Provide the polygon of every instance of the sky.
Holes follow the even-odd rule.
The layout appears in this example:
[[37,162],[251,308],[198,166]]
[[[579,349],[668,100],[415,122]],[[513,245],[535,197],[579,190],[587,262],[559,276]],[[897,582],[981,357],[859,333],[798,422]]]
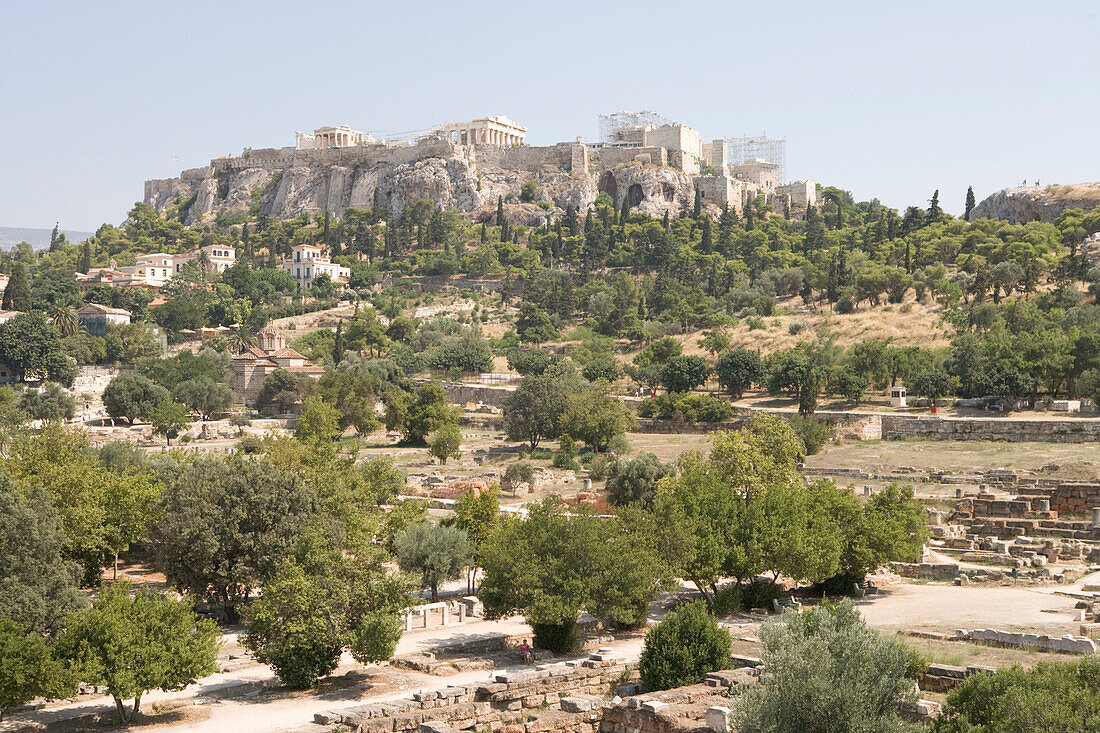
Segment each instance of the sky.
[[527,127],[529,145],[598,137],[598,113],[650,109],[698,129],[704,139],[761,134],[787,138],[788,178],[815,180],[894,207],[925,205],[935,189],[948,212],[960,213],[968,184],[979,198],[1020,182],[1065,183],[1100,180],[1100,76],[1097,72],[1100,2],[926,1],[690,2],[337,2],[149,2],[0,0],[0,226],[51,227],[94,231],[101,223],[120,223],[143,194],[144,179],[169,177],[245,147],[293,146],[294,131],[344,123],[379,135],[504,113]]

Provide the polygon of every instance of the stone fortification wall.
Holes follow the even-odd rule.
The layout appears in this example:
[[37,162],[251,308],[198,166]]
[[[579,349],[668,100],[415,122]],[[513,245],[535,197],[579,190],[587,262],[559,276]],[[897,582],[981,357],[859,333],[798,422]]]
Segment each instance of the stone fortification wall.
[[642,160],[655,165],[668,165],[667,151],[663,148],[657,147],[637,147],[635,148],[603,148],[592,151],[592,159],[599,168],[610,168],[637,160]]
[[216,159],[210,162],[214,173],[258,168],[272,170],[302,166],[401,165],[432,157],[450,157],[460,147],[444,139],[426,139],[413,146],[399,146],[382,144],[337,148],[301,150],[292,147],[246,150],[243,155]]
[[512,170],[536,170],[544,166],[550,166],[566,169],[571,167],[572,152],[570,143],[561,143],[551,146],[519,146],[509,147],[493,145],[474,145],[468,154],[471,161],[476,164]]

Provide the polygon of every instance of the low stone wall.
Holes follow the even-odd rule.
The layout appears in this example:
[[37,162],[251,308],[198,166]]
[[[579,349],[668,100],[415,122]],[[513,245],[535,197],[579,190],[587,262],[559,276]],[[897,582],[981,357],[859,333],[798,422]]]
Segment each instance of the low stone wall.
[[1059,637],[1029,633],[1012,632],[993,629],[978,629],[976,630],[958,630],[955,635],[956,639],[996,646],[1022,647],[1035,648],[1040,650],[1071,654],[1095,654],[1098,650],[1097,641],[1084,636],[1066,635]]
[[314,720],[321,725],[343,725],[355,733],[411,733],[423,725],[438,724],[439,730],[498,730],[505,725],[519,725],[514,730],[532,733],[547,731],[569,731],[575,733],[596,733],[602,712],[601,706],[592,700],[588,705],[571,703],[562,700],[574,696],[602,696],[611,691],[614,684],[630,677],[634,672],[616,653],[598,652],[582,662],[548,665],[533,672],[498,674],[491,683],[471,686],[451,686],[439,691],[424,691],[402,700],[361,706],[342,711],[316,714]]
[[885,415],[881,416],[881,437],[888,439],[915,438],[929,440],[974,440],[1020,442],[1048,442],[1075,443],[1100,441],[1100,420],[1085,418],[1061,420],[1037,420],[978,418],[944,418],[932,416]]

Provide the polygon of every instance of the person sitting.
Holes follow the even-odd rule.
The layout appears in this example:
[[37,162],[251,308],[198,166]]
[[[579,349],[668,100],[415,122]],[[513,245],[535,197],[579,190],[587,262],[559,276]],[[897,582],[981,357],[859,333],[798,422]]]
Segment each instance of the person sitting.
[[522,659],[525,664],[530,664],[532,660],[532,652],[530,647],[526,641],[524,641],[519,648],[519,653]]

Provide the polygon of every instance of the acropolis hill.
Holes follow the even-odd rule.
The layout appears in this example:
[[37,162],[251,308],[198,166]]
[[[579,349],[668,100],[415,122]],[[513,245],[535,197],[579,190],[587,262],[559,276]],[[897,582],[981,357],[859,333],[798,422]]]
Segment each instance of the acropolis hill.
[[[698,188],[707,207],[716,210],[726,206],[737,210],[758,194],[777,207],[803,208],[816,198],[816,186],[811,180],[785,184],[780,164],[755,158],[730,161],[726,139],[703,143],[697,130],[646,112],[639,124],[618,124],[605,141],[591,144],[580,139],[548,146],[525,145],[526,128],[503,116],[438,126],[419,138],[382,142],[344,125],[297,133],[296,147],[245,149],[241,155],[216,158],[206,166],[183,171],[178,178],[145,181],[144,201],[163,213],[175,209],[187,225],[213,222],[219,214],[264,213],[280,218],[327,211],[340,218],[347,207],[370,208],[377,190],[380,202],[396,214],[417,199],[430,199],[440,206],[474,214],[495,206],[498,198],[517,202],[522,184],[535,181],[551,212],[573,206],[584,211],[602,191],[610,194],[619,208],[626,198],[632,207],[659,217],[691,206]],[[547,217],[546,203],[541,207],[531,203],[510,205],[508,213],[514,223],[539,224]]]

